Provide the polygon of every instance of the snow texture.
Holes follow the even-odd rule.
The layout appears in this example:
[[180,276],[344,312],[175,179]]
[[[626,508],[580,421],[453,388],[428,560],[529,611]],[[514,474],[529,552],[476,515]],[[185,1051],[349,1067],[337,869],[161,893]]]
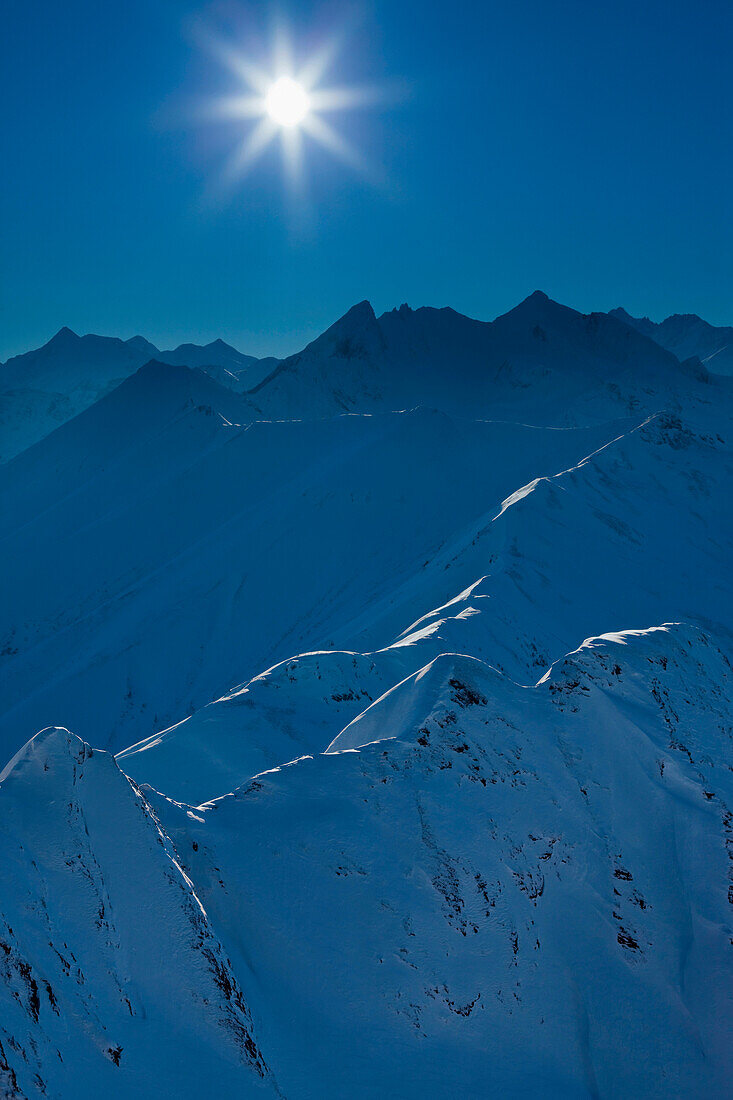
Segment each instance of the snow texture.
[[298,355],[282,361],[252,361],[221,342],[162,354],[140,336],[126,342],[62,332],[43,348],[0,367],[2,604],[0,638],[0,822],[0,1098],[279,1096],[299,1100],[388,1097],[726,1097],[733,1077],[733,808],[731,390],[697,317],[638,322],[622,311],[584,316],[537,293],[491,324],[407,305],[380,317],[362,302]]

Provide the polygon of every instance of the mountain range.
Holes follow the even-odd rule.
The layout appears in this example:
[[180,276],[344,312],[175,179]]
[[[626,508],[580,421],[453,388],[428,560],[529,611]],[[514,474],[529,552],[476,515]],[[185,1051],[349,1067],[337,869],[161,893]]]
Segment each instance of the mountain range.
[[718,327],[711,325],[694,314],[673,315],[658,324],[647,319],[634,318],[621,308],[617,308],[609,314],[614,316],[648,336],[681,359],[697,356],[710,371],[726,375],[733,375],[733,327]]
[[261,360],[241,354],[220,339],[206,345],[183,344],[171,351],[161,351],[143,337],[136,336],[128,340],[94,335],[79,336],[65,327],[39,349],[15,356],[0,366],[0,462],[8,460],[93,404],[135,373],[144,364],[152,360],[177,365],[201,368],[233,389],[242,390],[256,383],[272,366],[276,360]]
[[[311,371],[308,403],[319,402],[325,411],[346,411],[354,401],[362,405],[398,400],[430,403],[438,386],[444,388],[445,363],[465,360],[466,374],[457,379],[453,403],[459,410],[468,389],[475,400],[476,365],[484,357],[481,400],[495,408],[495,372],[517,370],[516,388],[535,385],[531,369],[552,371],[531,341],[546,341],[548,334],[539,323],[521,351],[513,327],[533,305],[538,316],[547,302],[547,322],[558,321],[562,309],[538,291],[518,307],[491,323],[473,321],[448,309],[410,310],[406,305],[376,318],[368,301],[356,306],[302,352],[283,360],[247,356],[219,339],[205,345],[187,343],[165,352],[140,335],[124,340],[94,335],[80,336],[63,327],[45,346],[0,363],[0,463],[8,460],[96,402],[150,360],[200,369],[234,392],[260,394],[266,408],[272,405],[278,415],[300,398],[291,376]],[[733,374],[733,328],[716,328],[694,315],[676,315],[659,324],[635,318],[619,307],[608,314],[592,314],[583,321],[581,315],[566,309],[564,321],[576,320],[574,355],[584,356],[582,323],[613,328],[612,318],[650,338],[681,361],[699,359],[711,373]],[[337,360],[337,378],[317,378],[323,360]],[[370,370],[366,377],[349,367],[350,360],[369,358]],[[561,325],[554,337],[564,341],[569,334]],[[530,360],[529,371],[517,357]],[[254,400],[255,412],[264,412]]]
[[0,1097],[268,1095],[307,1100],[352,1096],[724,1097],[733,1071],[733,753],[731,596],[733,379],[728,378],[726,332],[689,317],[640,322],[621,310],[583,315],[537,292],[495,322],[478,322],[448,309],[402,307],[379,316],[362,301],[296,356],[255,361],[221,342],[160,352],[140,336],[127,341],[61,332],[42,348],[0,366],[0,537],[3,593],[0,636],[0,806],[5,864],[0,889]]

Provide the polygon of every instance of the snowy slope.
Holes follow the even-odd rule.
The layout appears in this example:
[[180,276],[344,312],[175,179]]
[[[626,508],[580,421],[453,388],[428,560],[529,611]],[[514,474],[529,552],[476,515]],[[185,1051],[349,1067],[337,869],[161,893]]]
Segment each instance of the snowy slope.
[[261,359],[243,354],[220,339],[205,345],[183,344],[172,350],[157,353],[155,358],[168,364],[202,369],[222,384],[241,392],[253,387],[275,368],[279,360],[272,357]]
[[723,375],[733,375],[733,327],[714,326],[693,314],[673,315],[658,324],[647,318],[635,318],[620,307],[611,311],[610,316],[615,317],[654,340],[681,360],[695,357],[701,360],[709,371]]
[[125,341],[115,338],[90,335],[81,337],[64,327],[42,348],[15,357],[0,365],[0,463],[7,461],[89,407],[133,374],[141,366],[151,360],[202,369],[222,384],[238,392],[244,392],[271,370],[277,361],[273,359],[258,360],[240,353],[219,339],[207,345],[184,344],[172,351],[162,352],[140,335]]
[[0,774],[0,811],[3,823],[3,873],[0,888],[0,1075],[3,1096],[157,1096],[160,1074],[174,1095],[194,1097],[211,1088],[249,1096],[275,1095],[274,1085],[256,1038],[245,996],[193,886],[145,799],[117,768],[113,759],[63,729],[47,729],[36,735]]
[[[284,360],[246,356],[219,339],[206,345],[186,344],[162,352],[140,335],[127,340],[91,335],[80,337],[64,327],[42,348],[15,357],[0,366],[0,462],[6,461],[94,403],[150,359],[204,370],[219,383],[239,393],[250,393],[261,418],[322,417],[345,411],[383,411],[423,404],[462,416],[468,403],[475,415],[514,419],[518,413],[535,423],[572,425],[612,418],[641,408],[648,409],[649,384],[669,398],[683,375],[685,383],[704,380],[706,369],[689,364],[681,368],[675,358],[650,347],[648,338],[670,348],[680,358],[717,356],[707,364],[720,373],[726,350],[718,352],[724,331],[699,323],[690,337],[657,339],[657,326],[631,318],[623,311],[585,316],[553,302],[539,291],[492,324],[472,320],[448,309],[393,310],[377,319],[368,301],[357,305],[303,351]],[[646,380],[641,386],[637,374],[641,366]],[[571,407],[582,400],[582,414]]]
[[144,337],[138,334],[125,341],[128,346],[146,356],[146,361],[157,358],[161,354],[158,348]]
[[151,797],[235,963],[254,967],[261,1034],[286,1096],[672,1096],[725,1095],[732,1066],[728,1027],[731,1012],[729,862],[731,771],[720,762],[730,752],[730,665],[711,639],[693,627],[674,626],[592,640],[554,666],[535,687],[520,687],[476,659],[446,653],[371,707],[364,719],[344,732],[329,752],[271,771],[191,814],[161,797]]
[[398,310],[377,318],[366,302],[249,390],[186,367],[151,361],[85,411],[0,468],[0,751],[4,865],[0,885],[0,1097],[279,1095],[296,1100],[440,1097],[725,1097],[733,1068],[733,909],[732,511],[732,382],[677,358],[618,317],[577,314],[537,294],[489,325],[443,310]]
[[322,751],[342,728],[366,706],[403,677],[404,665],[397,653],[368,655],[339,651],[324,651],[300,655],[274,666],[173,726],[118,753],[117,761],[128,775],[170,795],[174,799],[197,804],[237,786],[255,774],[307,753]]
[[[0,537],[25,525],[31,518],[46,523],[50,513],[64,516],[67,524],[73,519],[76,500],[82,500],[90,485],[112,475],[113,470],[122,471],[133,494],[141,489],[129,475],[137,461],[138,469],[147,463],[146,478],[150,483],[163,478],[169,469],[187,462],[192,440],[184,433],[180,433],[177,447],[159,443],[183,420],[210,426],[203,438],[218,437],[218,425],[251,421],[253,411],[245,401],[201,372],[172,367],[152,361],[144,366],[115,391],[23,453],[0,471],[0,483],[4,506],[0,510]],[[79,517],[83,523],[120,504],[119,492],[106,500],[100,495],[94,503],[94,512]],[[151,447],[158,450],[154,461],[147,462]]]
[[67,328],[63,328],[42,348],[12,358],[0,367],[0,462],[6,461],[88,407],[134,372],[150,358],[147,347],[113,338],[90,335],[80,337]]
[[[381,642],[382,648],[364,653],[342,652],[307,654],[274,667],[161,735],[156,734],[122,754],[123,767],[134,777],[185,801],[200,802],[241,783],[245,775],[273,766],[278,760],[320,750],[340,731],[339,722],[357,717],[366,704],[446,650],[469,653],[505,671],[521,683],[531,683],[576,640],[608,627],[615,630],[661,619],[664,613],[709,624],[733,653],[729,631],[733,613],[727,566],[733,552],[733,521],[727,502],[733,471],[730,454],[717,440],[694,436],[659,417],[615,439],[577,466],[526,485],[443,546],[429,566],[396,587],[386,607],[375,602],[335,637],[338,644],[347,637]],[[453,583],[450,601],[394,629],[395,616]],[[680,514],[688,511],[696,517],[693,525],[680,524]],[[644,482],[654,487],[654,504],[644,497]]]
[[[20,886],[29,864],[20,851],[11,888],[2,892],[9,932],[3,1029],[8,1070],[22,1085],[39,1069],[52,1095],[84,1095],[70,1080],[147,1094],[161,1085],[184,1097],[203,1087],[251,1089],[263,1072],[289,1097],[542,1095],[550,1097],[724,1095],[731,1068],[729,983],[731,768],[719,765],[730,753],[730,664],[711,637],[691,626],[675,625],[589,640],[550,669],[535,687],[521,687],[473,657],[445,653],[376,702],[322,754],[261,775],[232,794],[194,810],[127,785],[110,759],[62,731],[48,731],[26,747],[3,777],[0,798],[12,845],[20,809],[20,843],[35,851],[31,887]],[[160,947],[138,928],[158,906],[165,915]],[[206,913],[202,945],[190,931],[194,895]],[[205,995],[213,969],[218,989],[246,990],[242,998]],[[165,981],[186,981],[170,996],[154,953],[165,953]],[[154,1080],[135,1076],[155,1050]],[[144,942],[149,955],[128,957],[127,946]],[[226,1022],[223,1033],[206,1031],[219,1012]],[[125,899],[146,897],[144,916]],[[170,920],[182,921],[180,938],[171,934]],[[66,1022],[61,1036],[53,1002]],[[118,838],[127,842],[123,868]]]
[[[33,453],[20,456],[0,481],[0,515],[21,512],[23,522],[3,540],[7,593],[4,616],[0,737],[8,752],[22,744],[28,725],[44,726],[44,717],[62,711],[65,724],[89,740],[101,719],[108,734],[104,746],[116,749],[164,728],[272,664],[304,650],[328,648],[350,632],[349,621],[363,619],[354,637],[380,641],[418,615],[455,595],[453,575],[431,563],[440,546],[474,528],[488,509],[498,510],[505,496],[533,476],[559,471],[619,433],[617,423],[575,433],[457,421],[427,410],[373,417],[339,417],[324,423],[263,423],[237,429],[207,407],[188,406],[118,463],[102,468],[66,499],[54,482],[28,522],[15,500]],[[158,389],[146,375],[138,386],[143,403],[150,409]],[[48,469],[56,469],[51,438],[45,442]],[[419,588],[394,601],[401,587],[418,579]],[[96,406],[84,430],[96,431]]]

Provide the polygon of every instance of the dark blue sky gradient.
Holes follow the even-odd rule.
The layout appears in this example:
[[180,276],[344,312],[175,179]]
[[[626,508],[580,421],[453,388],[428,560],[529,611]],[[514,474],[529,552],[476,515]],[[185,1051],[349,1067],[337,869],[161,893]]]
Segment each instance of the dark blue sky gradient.
[[[273,148],[227,198],[217,191],[224,163],[247,124],[196,123],[192,109],[212,96],[238,91],[237,80],[203,49],[194,28],[199,21],[245,41],[245,27],[266,46],[269,9],[264,4],[207,6],[170,0],[8,2],[4,8],[0,53],[3,167],[0,177],[0,359],[44,342],[61,326],[128,337],[138,331],[162,346],[222,337],[252,355],[294,351],[357,301],[368,297],[378,311],[400,304],[450,305],[477,318],[493,318],[537,287],[583,311],[619,306],[659,319],[672,312],[697,312],[715,323],[733,323],[733,4],[728,0],[612,0],[602,5],[582,0],[451,1],[377,0],[363,6],[325,84],[401,82],[408,91],[381,106],[329,116],[334,126],[359,148],[378,179],[376,184],[309,143],[302,189],[294,195],[284,186],[278,149]],[[306,55],[344,21],[344,6],[299,2],[289,11],[294,43]],[[267,62],[268,50],[251,50],[255,60]]]

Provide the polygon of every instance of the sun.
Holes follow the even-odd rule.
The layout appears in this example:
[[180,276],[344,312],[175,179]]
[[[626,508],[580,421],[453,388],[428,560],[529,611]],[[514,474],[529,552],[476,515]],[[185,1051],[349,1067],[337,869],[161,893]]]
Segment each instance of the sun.
[[273,141],[278,141],[281,147],[286,178],[289,185],[301,182],[305,146],[313,141],[366,177],[375,179],[375,170],[349,142],[323,117],[331,111],[340,114],[354,109],[372,107],[394,97],[395,91],[383,85],[322,87],[321,80],[340,49],[342,36],[336,33],[297,65],[287,28],[279,25],[269,63],[264,56],[259,63],[238,50],[234,44],[213,34],[204,36],[203,42],[235,76],[239,86],[232,94],[211,101],[203,117],[241,121],[245,125],[234,149],[224,165],[220,185],[228,190],[246,174]]
[[310,98],[304,87],[296,80],[288,76],[282,76],[269,86],[265,99],[265,106],[267,113],[272,120],[279,125],[288,128],[296,127],[304,120],[310,109]]

